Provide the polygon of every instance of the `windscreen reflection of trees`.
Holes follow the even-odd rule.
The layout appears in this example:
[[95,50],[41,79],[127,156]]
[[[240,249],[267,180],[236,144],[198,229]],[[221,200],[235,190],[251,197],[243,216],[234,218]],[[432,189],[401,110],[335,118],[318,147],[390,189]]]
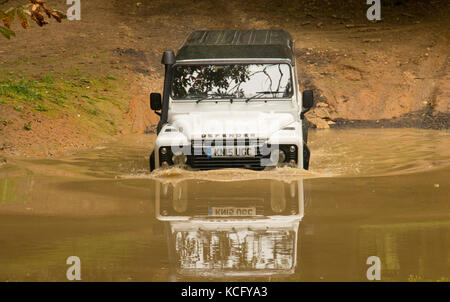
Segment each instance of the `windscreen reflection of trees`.
[[174,99],[205,98],[247,98],[251,97],[260,98],[284,98],[292,96],[292,87],[290,69],[288,64],[252,64],[248,65],[185,65],[175,66],[174,71],[172,89],[172,96]]
[[175,234],[175,245],[178,265],[183,269],[230,269],[237,270],[260,269],[290,269],[294,267],[295,254],[295,244],[296,232],[289,230],[270,230],[258,231],[240,230],[231,232],[217,230],[219,231],[177,231]]

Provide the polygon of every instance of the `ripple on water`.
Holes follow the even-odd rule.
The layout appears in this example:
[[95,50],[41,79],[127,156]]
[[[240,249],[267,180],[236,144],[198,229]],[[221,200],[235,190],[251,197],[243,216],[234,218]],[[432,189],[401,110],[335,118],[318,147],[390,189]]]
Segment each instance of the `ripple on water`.
[[319,171],[336,176],[376,176],[410,174],[450,166],[450,131],[444,131],[413,129],[349,129],[345,130],[314,131],[311,136],[310,146],[311,152],[311,171]]

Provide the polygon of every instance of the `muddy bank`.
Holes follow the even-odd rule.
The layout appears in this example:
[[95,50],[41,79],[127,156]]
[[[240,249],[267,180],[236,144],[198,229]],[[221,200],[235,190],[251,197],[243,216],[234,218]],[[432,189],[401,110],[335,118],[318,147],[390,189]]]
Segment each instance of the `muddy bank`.
[[428,108],[423,110],[404,114],[397,118],[373,120],[359,120],[337,119],[333,121],[333,124],[330,124],[330,128],[336,128],[340,129],[351,128],[418,128],[425,129],[446,130],[450,129],[450,113],[444,113]]

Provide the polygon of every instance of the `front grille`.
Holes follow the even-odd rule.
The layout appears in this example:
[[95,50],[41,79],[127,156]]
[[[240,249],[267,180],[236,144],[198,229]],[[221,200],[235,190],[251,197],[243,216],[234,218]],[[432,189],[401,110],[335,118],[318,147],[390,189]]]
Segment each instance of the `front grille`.
[[[269,155],[265,155],[257,154],[253,157],[220,157],[212,158],[207,156],[202,146],[208,145],[209,146],[213,146],[218,145],[218,141],[213,140],[211,141],[192,141],[191,148],[192,154],[188,156],[187,163],[191,168],[198,170],[205,170],[229,168],[241,168],[255,170],[262,170],[266,167],[261,165],[261,160],[264,158],[269,158]],[[256,145],[260,147],[265,143],[261,140],[253,139],[234,139],[231,145],[240,146],[245,146]],[[222,146],[230,145],[230,140],[226,141],[225,140],[220,142]],[[258,147],[258,152],[260,151]]]

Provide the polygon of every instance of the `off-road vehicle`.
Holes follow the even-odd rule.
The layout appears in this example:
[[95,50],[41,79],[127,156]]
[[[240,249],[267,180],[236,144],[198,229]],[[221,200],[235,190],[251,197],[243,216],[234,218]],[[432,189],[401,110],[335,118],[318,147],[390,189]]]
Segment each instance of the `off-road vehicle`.
[[160,117],[154,149],[150,157],[150,170],[160,167],[180,166],[196,170],[204,170],[226,168],[245,168],[255,170],[263,170],[271,167],[287,165],[293,167],[308,169],[310,154],[307,145],[307,123],[303,115],[313,106],[313,95],[311,90],[300,92],[295,65],[294,43],[289,33],[282,30],[216,30],[212,31],[196,31],[190,34],[176,54],[170,50],[163,53],[162,62],[165,66],[165,73],[163,97],[158,93],[150,93],[150,106]]

